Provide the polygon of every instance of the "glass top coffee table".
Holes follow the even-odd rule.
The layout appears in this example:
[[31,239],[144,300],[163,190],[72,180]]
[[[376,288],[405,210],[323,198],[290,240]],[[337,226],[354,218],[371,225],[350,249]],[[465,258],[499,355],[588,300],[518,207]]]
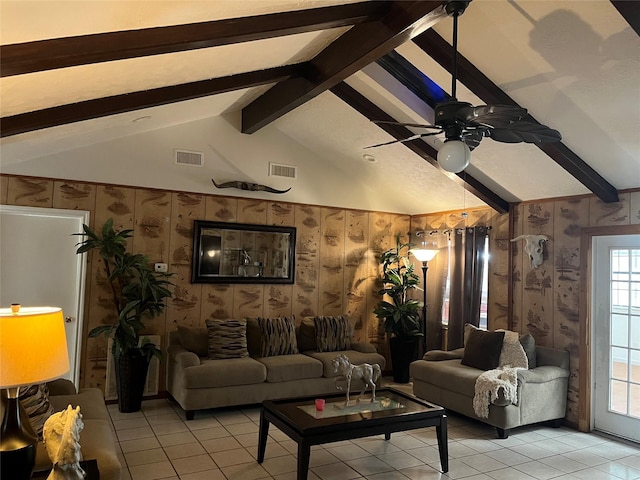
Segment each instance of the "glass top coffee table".
[[310,446],[383,434],[388,441],[392,433],[433,426],[435,425],[442,471],[448,472],[447,420],[444,408],[389,388],[376,390],[376,402],[370,403],[370,394],[364,396],[358,404],[353,396],[349,404],[345,406],[346,395],[342,393],[323,397],[325,401],[324,411],[317,411],[315,405],[315,397],[264,401],[261,411],[259,432],[258,463],[263,463],[265,455],[269,427],[272,423],[297,443],[297,480],[306,480],[309,466]]

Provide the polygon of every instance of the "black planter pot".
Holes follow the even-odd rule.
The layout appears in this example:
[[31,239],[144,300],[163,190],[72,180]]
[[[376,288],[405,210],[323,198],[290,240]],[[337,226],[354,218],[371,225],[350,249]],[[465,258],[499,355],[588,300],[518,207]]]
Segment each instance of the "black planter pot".
[[139,351],[131,349],[128,353],[115,356],[115,367],[116,381],[118,393],[118,401],[119,411],[125,413],[136,412],[140,410],[145,385],[149,366],[149,359]]
[[390,340],[390,352],[392,367],[393,380],[397,383],[408,383],[410,379],[409,369],[410,363],[418,359],[419,355],[420,337],[415,337],[411,339],[405,340],[392,337]]

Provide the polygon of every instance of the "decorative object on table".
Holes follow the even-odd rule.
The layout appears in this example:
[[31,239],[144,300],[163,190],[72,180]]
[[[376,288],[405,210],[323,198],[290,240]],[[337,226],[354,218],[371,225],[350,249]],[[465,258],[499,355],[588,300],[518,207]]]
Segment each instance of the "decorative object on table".
[[28,423],[28,418],[18,398],[20,387],[47,382],[66,373],[70,368],[63,315],[60,308],[48,307],[22,307],[14,303],[11,308],[0,308],[0,387],[7,390],[7,397],[0,435],[0,478],[15,480],[29,479],[35,463],[37,437]]
[[54,414],[44,423],[43,437],[46,450],[53,466],[47,480],[83,480],[86,475],[80,464],[81,458],[81,451],[79,441],[81,432],[84,426],[79,405],[74,409],[69,404],[66,410]]
[[346,355],[340,354],[335,357],[332,361],[334,372],[340,374],[335,380],[337,390],[344,389],[337,383],[341,381],[347,381],[345,407],[349,405],[350,397],[350,390],[352,378],[361,379],[364,384],[364,387],[358,397],[357,402],[361,402],[359,401],[369,385],[372,391],[371,403],[375,402],[376,382],[381,377],[381,367],[377,364],[370,364],[366,363],[359,365],[354,365],[350,363],[349,359]]
[[224,188],[234,188],[247,191],[263,191],[271,193],[282,194],[287,192],[291,190],[291,187],[285,190],[278,190],[271,187],[255,183],[246,182],[240,181],[231,181],[218,184],[212,179],[214,186],[221,189]]
[[423,335],[423,341],[422,354],[426,353],[427,349],[427,278],[428,262],[432,260],[439,252],[439,250],[435,248],[427,248],[433,245],[430,245],[425,241],[425,236],[428,234],[424,231],[418,231],[415,236],[423,238],[419,248],[412,249],[411,252],[418,261],[422,262],[423,284],[423,295],[422,318],[421,327]]
[[543,256],[544,244],[550,239],[544,235],[521,235],[509,241],[514,242],[524,239],[525,243],[524,251],[529,256],[531,263],[531,268],[535,269],[543,263]]
[[113,335],[112,349],[115,366],[119,411],[124,412],[140,411],[144,387],[151,357],[155,355],[160,357],[161,353],[155,344],[144,340],[143,332],[145,328],[144,320],[152,318],[162,313],[165,306],[165,298],[172,296],[169,288],[172,284],[168,279],[173,274],[162,272],[157,272],[150,266],[146,257],[141,254],[133,254],[126,251],[127,239],[132,236],[132,230],[114,231],[113,220],[109,218],[98,233],[92,231],[87,225],[83,226],[84,232],[75,235],[87,236],[85,240],[79,243],[78,254],[96,249],[104,262],[105,270],[112,296],[111,300],[117,317],[116,323],[112,325],[103,325],[93,328],[89,333],[89,337],[96,337],[103,334],[108,337]]
[[422,306],[420,302],[409,297],[409,292],[417,288],[419,281],[418,277],[414,272],[414,266],[409,259],[410,249],[414,244],[402,242],[402,237],[399,233],[396,237],[396,246],[382,253],[380,259],[382,267],[382,281],[385,286],[377,293],[391,299],[388,301],[383,297],[374,311],[376,317],[383,320],[385,330],[389,336],[393,378],[396,383],[407,383],[409,379],[409,364],[419,357],[420,338],[423,334],[420,322],[420,311]]

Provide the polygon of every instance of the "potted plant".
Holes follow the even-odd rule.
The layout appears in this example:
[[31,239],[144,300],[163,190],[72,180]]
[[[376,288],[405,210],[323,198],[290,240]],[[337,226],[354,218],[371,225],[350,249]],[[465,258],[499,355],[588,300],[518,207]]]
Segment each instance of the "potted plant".
[[396,238],[396,246],[382,253],[380,259],[383,287],[378,293],[383,296],[374,312],[376,316],[384,321],[384,328],[389,336],[391,361],[394,381],[400,383],[407,383],[409,379],[409,364],[418,358],[420,339],[423,335],[420,324],[420,312],[423,305],[418,301],[409,297],[409,291],[418,288],[420,279],[414,272],[414,266],[409,259],[409,251],[413,244],[403,242],[400,233]]
[[96,249],[104,264],[111,295],[111,300],[118,320],[112,325],[103,325],[93,328],[89,333],[89,337],[96,337],[103,334],[113,338],[112,349],[115,367],[120,412],[134,412],[140,409],[150,360],[154,355],[160,357],[161,353],[157,346],[144,339],[140,342],[141,335],[145,329],[144,320],[159,315],[165,307],[164,299],[172,295],[168,288],[171,284],[168,279],[172,274],[155,272],[144,255],[129,253],[126,248],[127,239],[132,236],[132,230],[114,231],[112,218],[104,223],[100,232],[94,232],[87,225],[83,225],[84,232],[76,234],[86,236],[85,240],[80,243],[76,253],[80,254]]

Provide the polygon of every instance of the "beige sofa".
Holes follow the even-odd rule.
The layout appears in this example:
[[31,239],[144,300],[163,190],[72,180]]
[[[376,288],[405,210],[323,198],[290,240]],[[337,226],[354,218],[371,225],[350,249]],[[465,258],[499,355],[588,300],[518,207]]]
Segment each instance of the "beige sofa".
[[[313,319],[306,317],[296,329],[297,344],[299,353],[294,354],[260,357],[256,345],[260,343],[259,332],[255,324],[255,319],[247,319],[247,342],[250,356],[240,358],[208,359],[205,347],[208,337],[207,328],[182,327],[177,331],[170,332],[167,353],[167,390],[186,412],[187,419],[193,419],[196,410],[259,403],[267,399],[304,396],[324,395],[336,392],[335,379],[336,375],[330,362],[339,354],[346,354],[353,364],[378,363],[383,370],[386,364],[384,357],[377,353],[373,344],[350,342],[349,350],[318,352]],[[353,391],[363,386],[355,382],[351,385]]]
[[[55,413],[66,409],[69,404],[74,408],[80,406],[84,427],[80,434],[80,442],[83,460],[96,459],[101,480],[121,480],[121,465],[118,458],[116,440],[110,419],[101,390],[96,388],[85,388],[77,392],[73,383],[67,380],[60,379],[48,383],[49,399]],[[35,471],[50,470],[52,466],[43,443],[39,442],[37,446]]]
[[535,367],[517,372],[517,404],[505,400],[502,394],[490,405],[488,418],[479,418],[475,413],[473,406],[476,379],[484,371],[460,363],[465,349],[460,349],[449,352],[436,351],[428,352],[423,359],[413,362],[410,367],[410,375],[413,380],[413,391],[416,396],[472,418],[477,419],[495,427],[499,438],[508,438],[510,428],[546,421],[554,420],[554,426],[559,426],[566,413],[566,407],[569,371],[569,352],[539,346],[535,346]]

